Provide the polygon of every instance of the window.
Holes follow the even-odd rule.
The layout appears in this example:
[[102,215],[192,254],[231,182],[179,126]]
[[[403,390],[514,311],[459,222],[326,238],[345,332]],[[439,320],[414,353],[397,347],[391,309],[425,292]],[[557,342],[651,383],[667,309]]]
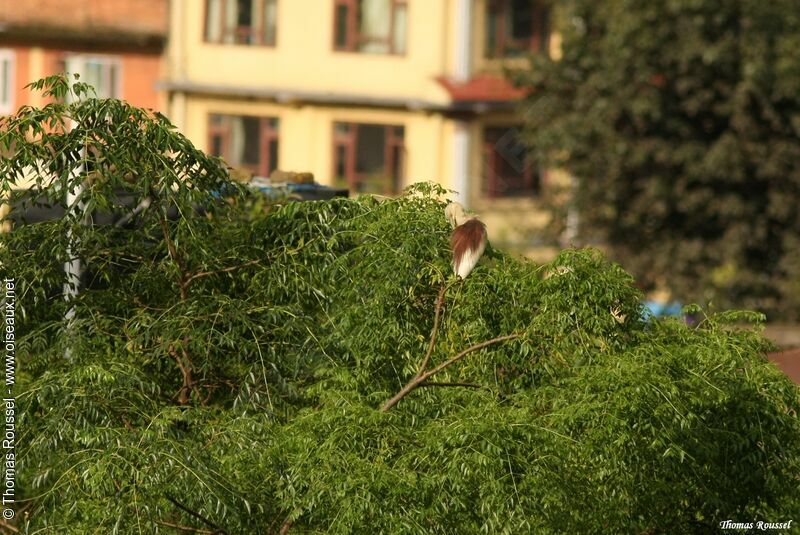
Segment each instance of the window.
[[15,88],[15,55],[13,50],[7,49],[0,49],[0,115],[6,115],[14,112]]
[[209,120],[209,150],[213,155],[222,157],[230,166],[249,170],[258,176],[267,176],[278,167],[279,133],[279,119],[270,117],[240,116],[216,114],[211,114]]
[[94,87],[97,98],[121,98],[121,65],[119,59],[113,56],[100,56],[77,54],[66,56],[64,67],[67,72],[79,74],[80,80]]
[[379,54],[406,54],[407,15],[407,4],[405,0],[334,0],[334,46],[335,50]]
[[517,57],[533,52],[547,52],[549,41],[549,11],[535,0],[488,0],[486,22],[486,56],[492,58]]
[[205,38],[206,42],[234,44],[275,46],[276,40],[277,10],[277,0],[206,0]]
[[526,147],[519,139],[519,130],[512,128],[493,127],[484,129],[483,144],[483,149],[485,161],[485,170],[484,193],[491,198],[537,196],[541,189],[541,178],[538,168],[529,160]]
[[334,126],[334,171],[335,183],[357,193],[368,193],[390,195],[399,193],[402,186],[404,159],[404,126],[345,123],[336,122]]

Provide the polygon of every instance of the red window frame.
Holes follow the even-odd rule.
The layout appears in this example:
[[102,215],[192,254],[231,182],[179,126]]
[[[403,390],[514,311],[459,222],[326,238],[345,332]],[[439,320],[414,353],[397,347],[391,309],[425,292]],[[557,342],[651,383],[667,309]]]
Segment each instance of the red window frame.
[[[405,128],[400,125],[370,124],[365,123],[335,122],[333,126],[332,175],[335,181],[341,179],[338,172],[339,164],[343,162],[344,176],[347,188],[356,194],[361,191],[360,185],[366,182],[369,177],[365,174],[357,172],[356,165],[360,126],[374,126],[386,128],[386,140],[384,148],[384,172],[385,180],[381,193],[385,195],[395,195],[400,193],[405,172],[405,147],[404,143],[405,133]],[[339,161],[339,148],[343,148],[344,162]],[[348,129],[347,133],[341,130],[342,125]]]
[[229,44],[255,46],[275,47],[277,39],[277,19],[276,26],[273,31],[271,40],[265,40],[266,34],[266,30],[263,26],[264,20],[263,14],[266,9],[268,4],[275,4],[277,13],[278,0],[251,0],[251,2],[261,2],[261,10],[262,16],[257,20],[253,26],[236,26],[233,31],[233,43],[226,43],[225,38],[227,37],[226,32],[227,10],[225,5],[229,2],[235,2],[238,0],[221,0],[219,3],[219,12],[218,14],[221,26],[221,31],[219,40],[215,40],[209,39],[209,22],[210,0],[205,0],[204,5],[204,14],[203,37],[204,42],[223,44]]
[[[484,188],[485,195],[491,199],[517,197],[537,197],[541,194],[542,182],[542,177],[538,166],[527,159],[526,151],[515,151],[510,147],[509,154],[503,155],[498,149],[501,144],[517,146],[513,138],[508,137],[513,131],[514,127],[485,127],[483,131],[482,150],[484,158],[485,175]],[[510,173],[503,175],[510,165]],[[516,166],[522,169],[512,169]]]
[[[359,49],[360,44],[377,40],[361,37],[358,25],[360,4],[363,0],[334,0],[333,23],[333,49],[337,51],[363,53]],[[388,44],[389,55],[404,55],[407,48],[407,41],[404,51],[395,50],[395,18],[399,6],[403,6],[408,14],[408,0],[391,0],[390,19],[389,24],[390,30],[386,41],[382,40],[378,41]],[[337,32],[339,27],[340,7],[345,7],[347,11],[345,25],[346,36],[344,45],[339,45]]]
[[[550,36],[550,11],[537,0],[531,0],[531,5],[533,10],[532,19],[531,37],[527,40],[514,40],[510,35],[510,29],[506,28],[512,0],[488,0],[486,7],[486,33],[487,37],[486,56],[490,58],[500,58],[507,57],[508,50],[512,47],[525,49],[534,52],[548,52],[548,47]],[[489,31],[490,12],[497,13],[498,25],[494,42],[490,43],[488,39]]]
[[[275,117],[260,117],[215,113],[211,113],[208,119],[208,152],[216,156],[222,157],[230,166],[249,170],[258,176],[268,176],[275,169],[270,169],[270,163],[274,158],[276,170],[279,166],[278,158],[279,142],[279,120]],[[259,131],[259,163],[254,166],[232,161],[231,146],[232,130],[231,119],[242,118],[257,118],[260,124]],[[214,154],[214,147],[217,137],[220,142],[221,154]],[[224,119],[218,124],[214,121],[215,116]],[[272,153],[272,144],[274,140],[276,154]]]

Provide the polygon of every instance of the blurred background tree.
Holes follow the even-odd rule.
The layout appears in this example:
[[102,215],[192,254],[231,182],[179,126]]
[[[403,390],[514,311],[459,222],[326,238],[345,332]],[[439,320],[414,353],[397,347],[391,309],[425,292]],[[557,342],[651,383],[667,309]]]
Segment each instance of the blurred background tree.
[[571,201],[580,218],[579,240],[606,244],[614,258],[622,262],[647,289],[665,288],[682,301],[712,302],[721,307],[746,307],[766,312],[771,319],[797,320],[800,315],[800,224],[796,202],[800,199],[800,78],[800,13],[794,0],[765,3],[754,0],[604,0],[564,0],[558,20],[563,31],[563,56],[555,59],[538,57],[530,71],[515,73],[517,82],[535,89],[525,103],[528,139],[538,159],[559,165],[575,176]]

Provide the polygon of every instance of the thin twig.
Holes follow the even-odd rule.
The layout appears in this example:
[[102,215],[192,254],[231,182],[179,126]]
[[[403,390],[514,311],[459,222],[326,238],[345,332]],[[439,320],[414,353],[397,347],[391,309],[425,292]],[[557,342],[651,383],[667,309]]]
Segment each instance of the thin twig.
[[228,535],[227,531],[221,528],[199,513],[192,510],[185,506],[179,502],[174,498],[166,494],[165,498],[174,505],[183,511],[195,518],[201,521],[208,526],[216,530],[208,533],[213,533],[221,535]]
[[187,286],[192,282],[197,279],[218,274],[230,272],[259,263],[262,260],[258,259],[254,259],[239,265],[221,269],[217,270],[211,271],[200,272],[190,276],[184,281]]

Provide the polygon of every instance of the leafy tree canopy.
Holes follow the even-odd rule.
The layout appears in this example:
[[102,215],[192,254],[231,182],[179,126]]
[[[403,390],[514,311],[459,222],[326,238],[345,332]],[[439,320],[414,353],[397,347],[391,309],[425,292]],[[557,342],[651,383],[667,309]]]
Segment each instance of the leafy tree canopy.
[[[760,318],[747,312],[708,316],[695,328],[676,321],[646,321],[631,277],[594,250],[569,250],[541,267],[492,249],[465,281],[452,280],[441,188],[417,184],[398,199],[264,204],[229,184],[221,162],[198,151],[163,118],[116,101],[84,98],[39,109],[26,108],[2,122],[2,143],[14,153],[1,161],[4,192],[34,168],[43,195],[53,199],[72,188],[80,197],[62,219],[22,226],[0,237],[1,274],[17,281],[18,385],[18,491],[25,507],[16,527],[24,533],[250,533],[309,532],[352,533],[696,532],[732,518],[790,519],[800,516],[797,485],[800,434],[798,389],[762,357],[766,344],[756,330],[728,329],[727,323]],[[64,300],[62,265],[71,250],[86,266],[81,293]],[[84,218],[104,211],[131,215],[120,224],[97,224]],[[52,91],[70,91],[67,80],[55,77],[40,84]]]
[[800,319],[800,212],[796,208],[800,194],[800,64],[800,13],[794,0],[652,0],[566,0],[559,2],[564,56],[557,60],[538,58],[530,72],[517,73],[519,83],[535,88],[525,106],[528,138],[539,158],[569,170],[576,177],[575,205],[580,214],[582,239],[601,241],[646,287],[665,286],[682,300],[756,309],[785,320]]

